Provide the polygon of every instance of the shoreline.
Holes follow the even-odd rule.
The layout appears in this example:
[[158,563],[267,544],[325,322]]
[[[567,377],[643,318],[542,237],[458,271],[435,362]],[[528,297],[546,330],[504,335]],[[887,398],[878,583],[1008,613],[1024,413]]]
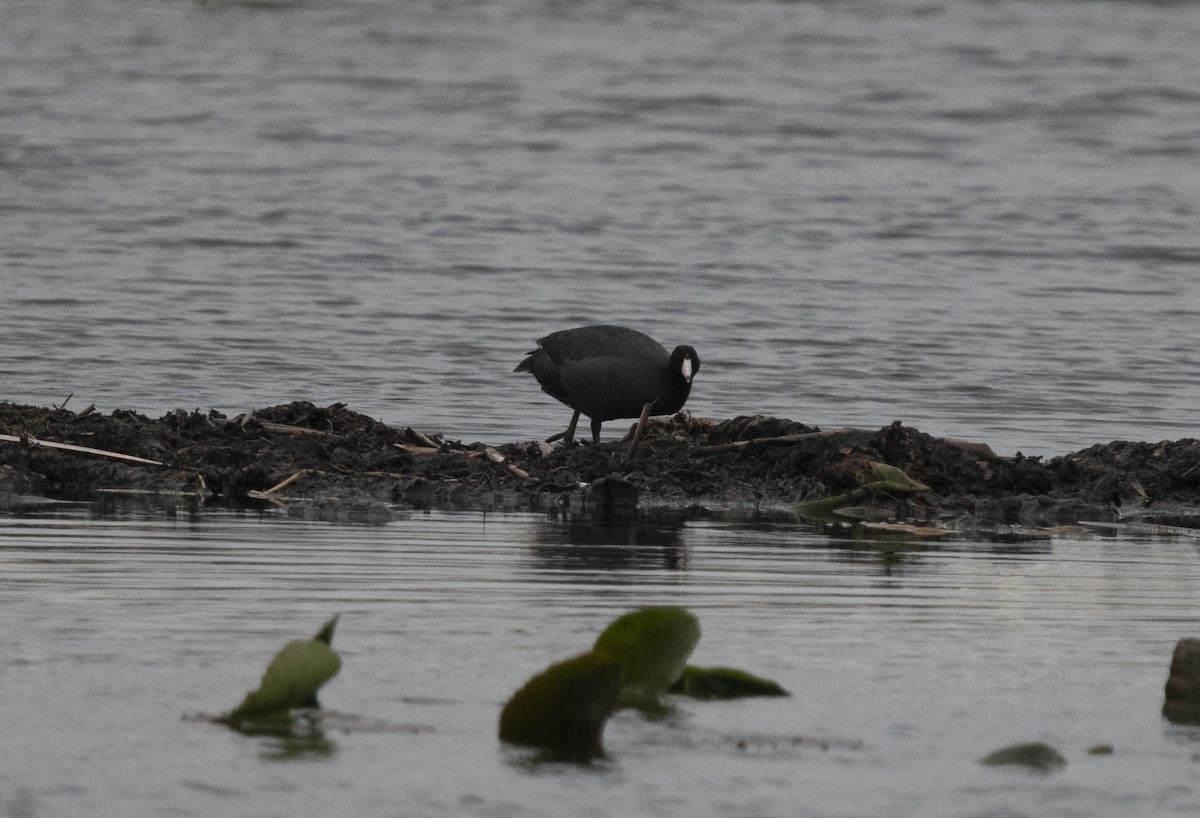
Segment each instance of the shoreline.
[[[748,415],[716,422],[682,413],[651,422],[635,456],[625,459],[629,441],[612,434],[598,445],[550,446],[541,442],[469,443],[382,423],[339,404],[322,407],[298,400],[228,418],[223,413],[175,410],[156,420],[124,409],[105,414],[0,402],[0,509],[19,510],[41,500],[87,500],[115,496],[156,498],[203,507],[243,509],[278,508],[295,517],[346,522],[385,522],[399,512],[419,509],[526,511],[620,519],[661,510],[698,515],[796,512],[796,504],[847,498],[829,517],[887,530],[997,531],[1094,522],[1192,526],[1200,521],[1200,441],[1114,442],[1051,458],[996,455],[986,444],[936,438],[897,421],[878,429],[820,429],[787,419]],[[871,482],[870,470],[879,463],[901,470],[919,490]]]

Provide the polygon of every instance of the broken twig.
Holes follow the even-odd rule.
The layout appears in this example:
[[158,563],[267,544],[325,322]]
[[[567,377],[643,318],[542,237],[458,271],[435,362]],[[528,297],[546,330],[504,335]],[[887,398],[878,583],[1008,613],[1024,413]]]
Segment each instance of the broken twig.
[[206,495],[196,491],[125,488],[101,487],[93,489],[96,493],[124,495],[139,496],[184,497],[203,499]]
[[116,452],[72,444],[40,440],[29,436],[23,437],[12,435],[0,434],[0,441],[29,444],[50,448],[123,460],[147,465],[164,466],[162,462]]
[[788,445],[806,440],[840,435],[850,433],[866,433],[871,430],[854,427],[844,427],[839,429],[778,436],[754,438],[710,446],[692,448],[689,453],[692,457],[701,457],[733,451],[754,446],[773,445]]
[[435,451],[440,448],[439,444],[434,440],[428,436],[410,427],[406,427],[404,431],[405,436],[420,446],[434,449]]
[[485,452],[488,459],[495,463],[504,465],[507,470],[522,479],[527,480],[531,479],[530,475],[526,472],[508,461],[506,457],[497,450],[491,447],[486,447]]
[[433,455],[438,453],[439,449],[435,447],[420,446],[407,443],[395,443],[394,447],[415,455]]
[[328,436],[332,432],[306,427],[302,427],[265,421],[258,421],[264,429],[268,431],[275,432],[298,435],[311,435]]
[[296,472],[289,477],[268,489],[260,492],[256,492],[258,499],[263,499],[267,495],[271,495],[302,478],[311,474],[315,473],[316,470],[310,469],[303,469]]

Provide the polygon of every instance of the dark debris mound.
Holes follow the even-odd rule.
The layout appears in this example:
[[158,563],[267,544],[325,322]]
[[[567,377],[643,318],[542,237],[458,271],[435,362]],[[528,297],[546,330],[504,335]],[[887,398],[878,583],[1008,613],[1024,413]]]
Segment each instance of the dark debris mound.
[[[1200,442],[1189,440],[1153,444],[1116,442],[1045,461],[1037,457],[998,457],[985,445],[936,438],[897,422],[877,430],[855,429],[822,430],[780,417],[744,416],[715,423],[683,413],[652,423],[636,457],[626,461],[628,440],[612,437],[598,445],[548,446],[540,443],[466,444],[383,423],[338,404],[322,407],[299,401],[228,418],[220,413],[176,410],[156,420],[121,409],[108,415],[0,403],[0,433],[24,439],[0,444],[0,493],[82,498],[113,489],[184,494],[233,506],[289,503],[289,512],[322,519],[379,518],[380,507],[545,509],[590,503],[605,509],[668,506],[778,507],[855,490],[874,462],[892,465],[929,488],[917,502],[926,514],[968,514],[1026,522],[1066,522],[1068,517],[1112,518],[1119,507],[1195,503],[1200,495]],[[28,438],[87,447],[157,461],[155,466],[112,457],[33,445]]]

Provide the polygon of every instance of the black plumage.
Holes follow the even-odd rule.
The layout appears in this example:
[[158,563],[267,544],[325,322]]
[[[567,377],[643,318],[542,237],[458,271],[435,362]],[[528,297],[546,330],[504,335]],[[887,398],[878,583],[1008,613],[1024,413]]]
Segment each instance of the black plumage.
[[563,437],[565,442],[571,442],[580,413],[590,418],[593,441],[598,442],[602,422],[615,419],[671,414],[683,407],[689,397],[692,379],[701,366],[698,354],[692,346],[680,345],[670,352],[658,342],[641,332],[615,325],[592,325],[551,333],[538,341],[538,346],[514,370],[532,373],[545,392],[576,411]]

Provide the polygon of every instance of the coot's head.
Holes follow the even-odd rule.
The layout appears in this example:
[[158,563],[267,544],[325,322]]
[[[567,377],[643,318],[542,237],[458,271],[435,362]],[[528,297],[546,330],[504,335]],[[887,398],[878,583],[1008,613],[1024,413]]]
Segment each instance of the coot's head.
[[693,378],[700,368],[700,360],[695,348],[689,345],[678,345],[672,352],[668,367],[672,378],[678,377],[685,384],[690,386]]

